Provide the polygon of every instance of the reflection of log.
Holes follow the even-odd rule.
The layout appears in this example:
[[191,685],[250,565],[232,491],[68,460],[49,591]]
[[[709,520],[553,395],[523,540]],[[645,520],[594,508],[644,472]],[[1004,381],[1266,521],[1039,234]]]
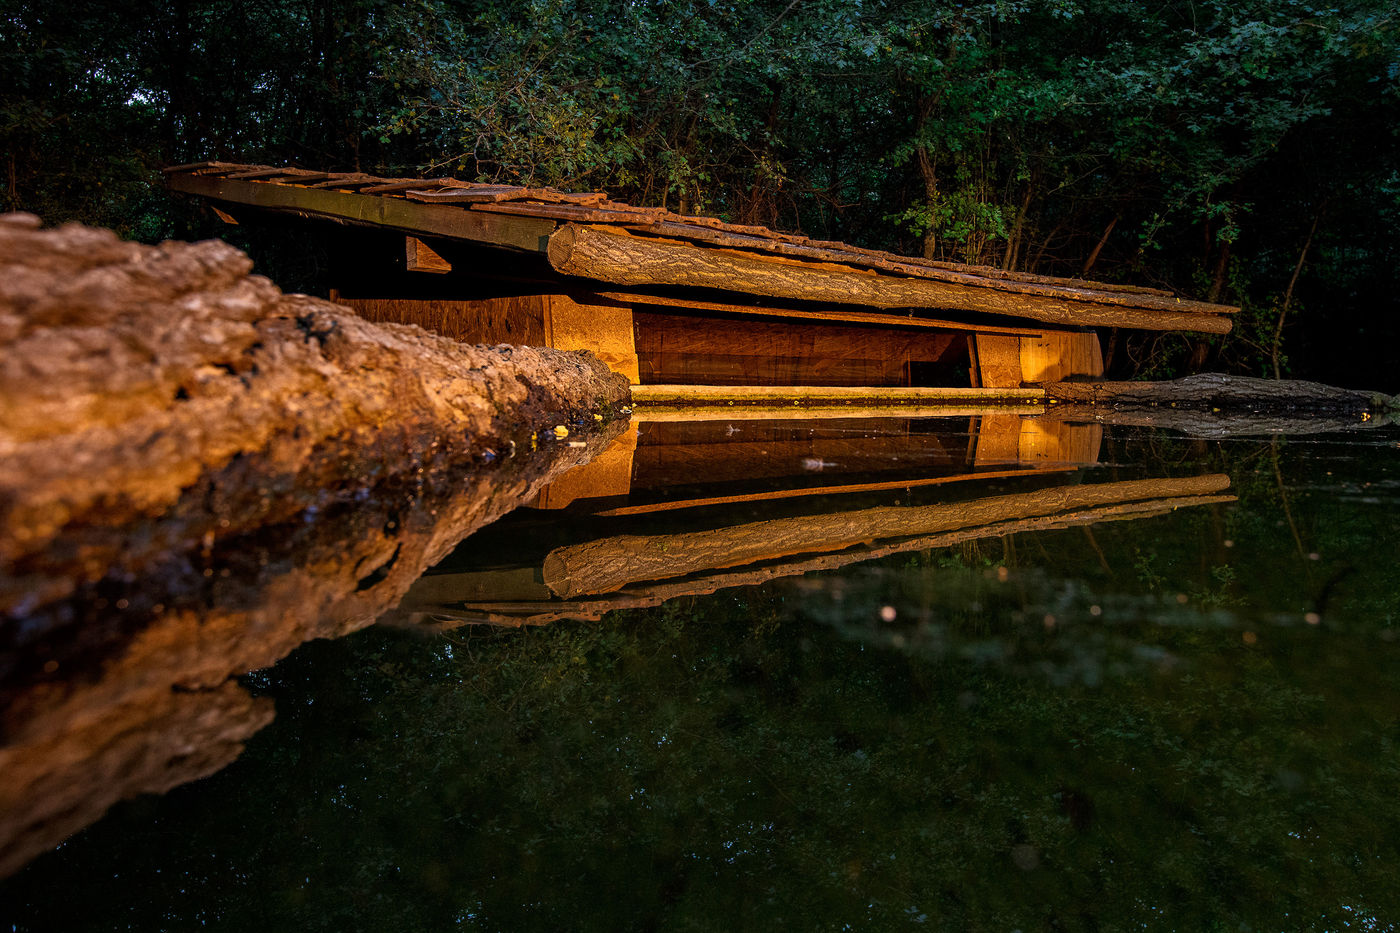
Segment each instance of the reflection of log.
[[[776,579],[835,569],[854,563],[915,551],[955,546],[973,540],[1029,532],[1042,532],[1102,522],[1140,519],[1160,515],[1176,509],[1234,501],[1233,495],[1188,495],[1108,505],[1047,516],[1016,519],[971,528],[901,539],[895,542],[843,550],[833,554],[771,562],[726,572],[699,572],[677,580],[634,583],[608,595],[558,600],[545,600],[542,585],[527,594],[523,591],[514,596],[501,589],[490,599],[481,588],[440,580],[419,600],[407,599],[405,609],[391,617],[392,623],[448,627],[463,623],[506,625],[544,624],[568,619],[597,620],[609,611],[652,607],[679,596],[701,596],[732,587],[761,585]],[[469,602],[463,609],[431,605],[434,596],[442,602]],[[1214,476],[1220,489],[1228,488],[1228,477]]]
[[1220,314],[1183,309],[1197,305],[1148,296],[1101,293],[1045,286],[1013,291],[962,282],[883,274],[832,263],[811,262],[734,250],[705,248],[679,241],[632,235],[614,228],[568,224],[551,236],[548,246],[548,261],[561,273],[626,285],[681,285],[794,299],[854,304],[883,308],[937,308],[1008,315],[1073,326],[1124,326],[1148,329],[1228,333],[1231,320]]
[[1264,379],[1216,374],[1202,374],[1166,382],[1062,382],[1045,386],[1047,397],[1061,402],[1105,406],[1121,411],[1167,407],[1202,411],[1259,414],[1360,414],[1364,412],[1395,411],[1400,404],[1396,399],[1379,393],[1343,389],[1306,381]]
[[882,540],[913,537],[1057,515],[1071,511],[1183,496],[1208,496],[1229,487],[1228,477],[1214,475],[1176,479],[1156,479],[1047,489],[966,502],[907,507],[886,507],[821,515],[784,518],[698,532],[671,535],[621,536],[555,549],[544,560],[544,580],[553,592],[566,599],[581,595],[612,592],[639,581],[662,580],[707,570],[738,566],[802,554],[837,551]]

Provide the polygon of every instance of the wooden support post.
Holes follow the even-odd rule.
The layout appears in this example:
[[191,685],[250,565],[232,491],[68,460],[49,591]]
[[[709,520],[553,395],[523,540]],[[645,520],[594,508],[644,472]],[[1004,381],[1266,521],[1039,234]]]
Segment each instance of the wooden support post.
[[1046,384],[1076,377],[1100,378],[1103,372],[1103,359],[1097,334],[1091,331],[1046,331],[1038,335],[1014,336],[979,334],[975,339],[975,365],[980,377],[980,385],[986,388],[1018,387],[1024,384]]
[[1020,358],[1020,347],[1022,338],[1015,336],[979,334],[975,337],[976,347],[976,360],[980,386],[987,389],[998,388],[1020,388],[1022,381],[1022,370]]
[[628,306],[582,304],[566,294],[542,295],[545,311],[545,338],[548,346],[566,350],[591,350],[615,371],[627,377],[631,385],[639,384],[640,380],[632,311]]

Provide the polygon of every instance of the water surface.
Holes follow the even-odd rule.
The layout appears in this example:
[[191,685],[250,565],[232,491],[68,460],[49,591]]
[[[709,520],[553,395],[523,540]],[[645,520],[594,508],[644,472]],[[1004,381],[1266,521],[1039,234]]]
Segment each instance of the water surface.
[[0,917],[14,929],[901,929],[1391,929],[1400,919],[1400,583],[1394,571],[1400,505],[1400,433],[1393,428],[1293,438],[1198,440],[1148,430],[1048,423],[1001,415],[936,419],[641,422],[591,465],[556,482],[531,504],[467,539],[380,625],[337,640],[311,642],[243,684],[277,711],[236,762],[210,778],[123,804],[0,886]]

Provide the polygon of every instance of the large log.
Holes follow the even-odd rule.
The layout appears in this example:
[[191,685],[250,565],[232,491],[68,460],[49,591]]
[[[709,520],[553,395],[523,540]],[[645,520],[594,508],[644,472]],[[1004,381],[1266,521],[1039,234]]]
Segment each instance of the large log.
[[369,624],[397,603],[416,577],[467,534],[535,495],[543,484],[601,447],[605,436],[579,447],[548,443],[532,453],[531,433],[572,417],[593,425],[597,405],[626,399],[626,382],[587,354],[505,347],[465,347],[412,327],[375,326],[330,303],[285,294],[250,271],[247,257],[220,241],[147,247],[121,242],[110,233],[74,226],[42,231],[34,217],[3,214],[0,218],[0,775],[0,877],[95,818],[122,797],[163,790],[224,766],[272,715],[270,702],[254,699],[232,678],[271,664],[309,638],[337,636]]
[[1100,301],[1021,293],[964,283],[886,274],[832,263],[813,262],[736,250],[700,247],[687,242],[634,235],[612,227],[566,224],[550,237],[546,254],[556,272],[630,286],[677,285],[801,300],[853,304],[882,308],[931,308],[1007,315],[1074,327],[1103,326],[1227,333],[1232,323],[1223,315],[1130,307]]

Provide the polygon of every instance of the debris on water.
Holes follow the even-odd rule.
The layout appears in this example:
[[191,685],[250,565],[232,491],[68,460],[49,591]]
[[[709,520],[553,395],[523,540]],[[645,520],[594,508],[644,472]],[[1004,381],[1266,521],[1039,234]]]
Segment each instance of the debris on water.
[[803,469],[809,471],[820,471],[827,468],[837,466],[840,464],[814,457],[809,457],[802,460]]
[[570,434],[568,428],[564,425],[560,424],[555,426],[553,429],[554,436],[561,439],[566,437]]

